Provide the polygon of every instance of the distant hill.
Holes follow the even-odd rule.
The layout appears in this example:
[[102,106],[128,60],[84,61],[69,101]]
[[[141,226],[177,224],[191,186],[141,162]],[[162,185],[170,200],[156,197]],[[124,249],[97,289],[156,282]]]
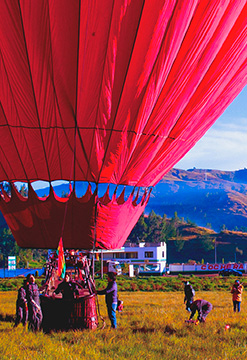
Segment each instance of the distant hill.
[[215,231],[219,231],[223,227],[230,230],[242,229],[247,230],[247,169],[236,171],[225,171],[196,169],[186,170],[173,169],[154,187],[150,200],[146,208],[145,212],[149,212],[153,210],[160,215],[166,214],[169,217],[173,217],[175,210],[179,217],[184,217],[185,220],[189,219],[200,226],[212,227]]
[[[177,228],[179,236],[177,240],[169,240],[167,244],[167,258],[169,263],[173,263],[175,262],[180,263],[187,262],[189,259],[201,262],[203,258],[205,262],[214,263],[216,257],[217,262],[242,262],[247,261],[247,232],[241,232],[225,230],[218,233],[214,232],[213,230],[184,223],[185,224],[180,223]],[[216,250],[215,247],[215,241],[216,243]]]

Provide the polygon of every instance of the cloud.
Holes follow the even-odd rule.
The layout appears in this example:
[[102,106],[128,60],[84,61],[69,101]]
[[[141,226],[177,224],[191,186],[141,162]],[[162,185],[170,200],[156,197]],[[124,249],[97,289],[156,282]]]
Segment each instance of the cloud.
[[214,125],[195,146],[194,148],[190,150],[180,162],[176,164],[176,168],[188,169],[193,167],[205,169],[215,169],[229,171],[241,169],[247,167],[247,118],[244,117],[236,118],[221,117]]

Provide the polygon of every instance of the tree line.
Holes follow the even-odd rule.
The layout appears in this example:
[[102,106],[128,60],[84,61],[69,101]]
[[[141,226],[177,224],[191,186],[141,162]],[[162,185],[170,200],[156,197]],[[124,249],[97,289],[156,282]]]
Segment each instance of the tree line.
[[30,249],[20,248],[17,244],[12,234],[10,228],[5,227],[0,230],[0,268],[6,268],[7,266],[8,256],[16,256],[16,262],[17,268],[41,267],[43,266],[46,260],[47,256],[47,250],[35,249]]
[[173,218],[168,221],[166,214],[162,217],[158,215],[152,210],[148,217],[142,214],[137,223],[130,234],[128,240],[134,243],[145,242],[156,243],[163,242],[167,242],[171,238],[176,239],[174,238],[179,238],[178,224],[179,220],[176,211]]
[[184,252],[189,247],[188,251],[192,254],[194,248],[201,253],[206,254],[213,251],[215,244],[215,237],[207,233],[206,231],[199,234],[189,242],[184,239],[183,227],[189,227],[193,232],[193,229],[197,228],[196,224],[189,220],[190,219],[179,218],[176,211],[173,217],[168,219],[165,213],[162,218],[153,211],[148,215],[142,215],[133,229],[128,239],[129,240],[134,243],[146,242],[149,243],[157,243],[164,242],[168,244],[168,249],[173,253],[175,258],[179,257],[179,253]]

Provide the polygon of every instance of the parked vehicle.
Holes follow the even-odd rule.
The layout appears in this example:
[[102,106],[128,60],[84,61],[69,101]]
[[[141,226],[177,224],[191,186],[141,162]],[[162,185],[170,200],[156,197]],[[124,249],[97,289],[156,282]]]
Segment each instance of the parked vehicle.
[[218,273],[220,274],[218,275],[225,276],[231,276],[229,275],[238,276],[242,276],[242,272],[235,269],[224,269]]
[[139,268],[139,274],[140,276],[157,275],[162,275],[159,264],[147,264],[143,265],[140,265]]
[[103,273],[111,272],[115,272],[117,275],[121,275],[122,274],[122,270],[119,262],[114,260],[104,260],[103,263]]

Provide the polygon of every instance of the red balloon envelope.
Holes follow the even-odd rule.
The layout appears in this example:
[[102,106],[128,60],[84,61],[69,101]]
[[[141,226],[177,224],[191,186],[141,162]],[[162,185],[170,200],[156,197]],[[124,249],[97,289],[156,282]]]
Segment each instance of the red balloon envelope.
[[[148,187],[153,186],[171,169],[204,134],[247,83],[247,0],[188,1],[180,0],[98,0],[94,1],[64,0],[12,0],[0,2],[0,42],[1,46],[0,67],[0,92],[1,96],[0,117],[0,180],[31,182],[38,180],[54,181],[61,180],[93,182],[97,185],[102,183]],[[73,190],[68,199],[57,199],[52,189],[47,199],[39,199],[30,186],[28,199],[21,198],[13,189],[11,199],[3,192],[0,204],[0,208],[19,245],[25,247],[56,248],[62,231],[65,248],[115,248],[123,244],[148,201],[149,193],[145,193],[139,203],[133,194],[126,201],[120,196],[98,198],[98,192],[91,193],[90,188],[82,198],[77,198]]]

